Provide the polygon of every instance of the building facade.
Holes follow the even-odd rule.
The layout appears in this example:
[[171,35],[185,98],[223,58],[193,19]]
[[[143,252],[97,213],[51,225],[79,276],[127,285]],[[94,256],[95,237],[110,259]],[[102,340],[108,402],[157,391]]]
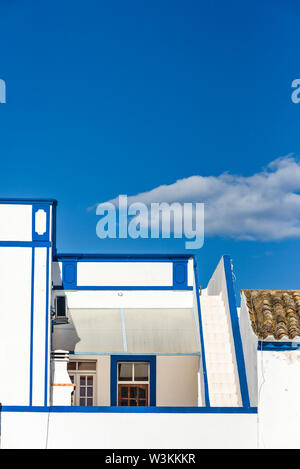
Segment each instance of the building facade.
[[262,342],[253,329],[253,315],[243,295],[240,319],[235,299],[231,260],[228,256],[223,256],[205,289],[199,289],[195,257],[182,255],[136,256],[58,254],[56,247],[56,200],[22,200],[0,200],[0,365],[1,447],[94,448],[176,448],[237,448],[256,447],[259,433],[257,413],[263,403],[259,395],[258,348]]

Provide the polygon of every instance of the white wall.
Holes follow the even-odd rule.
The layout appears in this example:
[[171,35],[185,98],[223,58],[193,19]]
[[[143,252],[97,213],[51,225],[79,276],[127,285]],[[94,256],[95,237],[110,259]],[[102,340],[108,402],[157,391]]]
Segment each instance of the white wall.
[[22,205],[4,204],[0,204],[0,218],[1,222],[0,227],[0,241],[32,241],[32,205]]
[[250,401],[250,405],[256,407],[258,403],[258,393],[257,360],[257,349],[258,341],[257,337],[254,333],[250,323],[249,311],[248,310],[244,293],[242,291],[241,298],[241,302],[240,315],[239,322],[244,355],[248,387]]
[[157,406],[198,406],[198,386],[199,356],[157,356]]
[[30,329],[31,307],[31,272],[32,248],[14,247],[0,247],[0,402],[4,405],[29,405],[29,399],[30,353]]
[[97,399],[97,406],[110,406],[111,402],[110,401],[110,394],[111,396],[110,387],[110,356],[101,356],[97,358],[97,381],[96,385]]
[[277,449],[287,449],[300,448],[299,424],[300,420],[300,401],[299,397],[300,383],[300,350],[292,351],[259,351],[257,355],[258,367],[258,386],[259,426],[258,431],[260,448]]
[[187,270],[188,282],[187,281],[188,286],[193,286],[194,284],[194,259],[192,258],[188,260]]
[[54,306],[54,300],[56,296],[62,295],[66,296],[68,308],[73,309],[104,308],[193,308],[193,291],[166,291],[162,290],[152,291],[129,291],[125,290],[115,291],[67,291],[55,290],[52,295],[52,303]]
[[[32,395],[32,405],[44,405],[45,389],[45,367],[46,353],[45,349],[46,329],[46,317],[49,313],[49,305],[46,304],[46,293],[49,288],[47,284],[47,248],[34,248],[35,254],[34,277],[34,299],[33,322],[33,356]],[[48,319],[48,331],[51,331],[50,320],[50,316]],[[48,359],[48,377],[50,373],[49,368],[49,356]],[[49,349],[50,351],[50,342],[48,336]],[[49,381],[47,386],[49,388]]]
[[[253,414],[181,414],[159,413],[152,414],[104,413],[44,413],[12,413],[4,412],[2,416],[2,448],[98,448],[111,449],[118,448],[122,449],[135,448],[181,448],[186,449],[191,448],[208,449],[255,448],[257,444],[257,416]],[[49,425],[47,439],[47,422]]]
[[[50,266],[51,248],[39,247],[39,241],[30,244],[33,238],[32,227],[32,204],[15,204],[0,204],[0,215],[1,219],[0,234],[0,240],[3,244],[0,248],[0,402],[4,405],[30,405],[30,379],[32,375],[32,405],[43,405],[45,392],[45,364],[49,365],[50,335],[50,318],[47,323],[49,333],[48,338],[49,350],[45,351],[46,335],[46,318],[50,307],[46,303],[47,292],[50,300],[50,290],[51,274],[47,285],[47,270]],[[36,233],[42,235],[46,230],[46,204],[45,210],[41,209],[36,212],[35,219]],[[49,240],[52,240],[52,207],[50,207],[49,231]],[[49,249],[49,263],[47,266],[47,249]],[[29,242],[27,247],[17,245]],[[31,351],[32,353],[32,369],[31,366]],[[32,276],[35,280],[32,286]],[[48,378],[47,388],[50,386]]]
[[105,286],[173,286],[173,262],[77,262],[77,286],[96,286],[98,285]]
[[[0,247],[0,377],[0,402],[5,405],[29,405],[30,371],[31,343],[31,298],[32,282],[31,277],[33,249],[20,247]],[[46,248],[34,248],[35,255],[34,272],[33,318],[32,373],[32,405],[44,405],[45,365],[46,292],[49,287],[46,283]],[[50,319],[47,327],[50,334]],[[48,337],[49,348],[51,342]]]

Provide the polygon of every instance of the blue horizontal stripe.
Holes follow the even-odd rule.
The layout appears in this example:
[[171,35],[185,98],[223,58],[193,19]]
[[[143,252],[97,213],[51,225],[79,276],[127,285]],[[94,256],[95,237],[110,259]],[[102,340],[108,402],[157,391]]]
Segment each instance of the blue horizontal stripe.
[[30,205],[36,203],[41,203],[46,204],[57,205],[57,200],[55,199],[29,199],[9,198],[1,198],[0,200],[0,204],[7,204],[26,205]]
[[31,248],[36,247],[51,247],[52,245],[52,243],[48,241],[0,241],[0,247],[27,247]]
[[257,414],[257,407],[246,408],[240,407],[161,407],[121,407],[113,406],[109,407],[105,406],[102,407],[98,406],[93,407],[53,406],[52,407],[46,406],[2,406],[2,412],[41,412],[64,413],[176,413],[187,413],[210,414]]
[[[126,353],[122,351],[114,353],[108,352],[96,353],[98,352],[83,352],[69,351],[70,355],[90,355],[105,356],[109,356],[120,355],[120,354],[124,355],[133,356],[133,357],[137,354],[128,352]],[[144,353],[143,351],[143,355],[148,356],[146,355],[167,356],[200,356],[201,354],[200,352],[188,353],[152,353],[154,352],[148,353]]]
[[286,342],[265,342],[259,341],[258,344],[258,351],[294,351],[300,349],[300,343]]
[[105,290],[109,291],[114,290],[130,290],[134,291],[139,290],[162,290],[175,291],[173,290],[182,291],[193,291],[193,286],[188,286],[184,288],[179,288],[175,286],[76,286],[69,288],[65,288],[62,286],[53,286],[53,290],[60,290],[71,291],[75,290],[86,291]]
[[118,254],[84,254],[76,253],[64,254],[56,253],[54,261],[69,261],[71,260],[79,262],[119,262],[117,261],[126,262],[171,262],[174,260],[186,260],[190,259],[194,257],[193,255],[159,254]]

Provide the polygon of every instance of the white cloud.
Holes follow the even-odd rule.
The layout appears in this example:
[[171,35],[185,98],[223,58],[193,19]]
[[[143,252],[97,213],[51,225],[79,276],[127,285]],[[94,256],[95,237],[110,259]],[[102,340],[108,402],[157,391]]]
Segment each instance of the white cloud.
[[[293,238],[300,238],[300,163],[293,156],[289,155],[278,159],[270,163],[265,170],[248,177],[233,175],[227,173],[216,176],[193,176],[179,180],[172,184],[159,186],[150,191],[128,197],[128,204],[135,202],[142,202],[148,205],[154,202],[200,202],[205,203],[205,236],[224,236],[238,239],[261,240],[279,240]],[[112,201],[116,202],[117,198]]]

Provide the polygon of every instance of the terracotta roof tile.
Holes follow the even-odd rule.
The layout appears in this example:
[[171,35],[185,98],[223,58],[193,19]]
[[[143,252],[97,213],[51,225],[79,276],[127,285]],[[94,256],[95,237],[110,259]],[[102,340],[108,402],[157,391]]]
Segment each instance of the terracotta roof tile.
[[247,302],[252,327],[256,335],[262,340],[273,337],[276,340],[288,339],[293,341],[296,337],[300,337],[300,290],[255,290],[245,289],[244,292]]

